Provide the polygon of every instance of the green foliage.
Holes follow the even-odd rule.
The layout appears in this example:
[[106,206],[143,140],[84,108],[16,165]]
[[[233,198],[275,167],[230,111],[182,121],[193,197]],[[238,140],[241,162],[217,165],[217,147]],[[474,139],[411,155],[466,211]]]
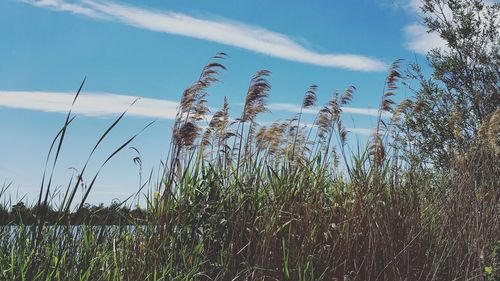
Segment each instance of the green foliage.
[[406,112],[401,129],[406,132],[404,143],[412,143],[413,154],[423,157],[421,161],[431,161],[435,168],[449,167],[454,154],[462,154],[477,142],[480,127],[500,106],[500,39],[499,29],[500,17],[500,3],[486,4],[481,0],[424,0],[422,8],[423,18],[428,31],[436,33],[446,42],[446,47],[434,49],[427,54],[428,61],[433,70],[431,78],[426,78],[418,65],[413,65],[409,72],[409,77],[418,82],[419,86],[415,91],[414,108]]

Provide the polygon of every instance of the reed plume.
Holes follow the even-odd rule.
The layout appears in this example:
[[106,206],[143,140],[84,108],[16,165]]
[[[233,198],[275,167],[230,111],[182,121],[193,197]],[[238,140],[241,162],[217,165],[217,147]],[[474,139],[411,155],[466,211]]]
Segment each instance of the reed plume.
[[[167,194],[171,194],[170,189],[174,182],[175,174],[179,178],[184,178],[184,171],[181,166],[181,152],[184,150],[193,150],[196,146],[196,140],[199,137],[201,129],[197,122],[205,119],[206,114],[210,112],[207,105],[208,88],[214,83],[220,81],[218,78],[222,70],[226,70],[225,66],[217,61],[226,57],[226,53],[218,53],[210,58],[209,62],[204,66],[197,81],[184,90],[176,117],[172,131],[172,138],[169,149],[169,165],[165,167]],[[205,132],[200,144],[207,144],[209,141],[211,130]],[[188,166],[192,158],[192,153],[189,162],[185,164]],[[203,157],[203,151],[200,151],[200,157]]]
[[271,72],[267,70],[260,70],[252,77],[247,93],[241,118],[238,120],[241,127],[239,133],[240,142],[238,147],[237,166],[237,171],[236,175],[238,175],[240,168],[240,164],[242,156],[242,152],[244,129],[244,123],[250,123],[245,144],[244,154],[249,155],[250,143],[251,143],[250,139],[255,133],[254,121],[258,114],[268,111],[266,104],[266,100],[269,95],[271,85],[267,79],[271,74]]
[[304,96],[302,107],[302,109],[306,109],[312,106],[314,106],[317,100],[317,95],[316,95],[318,87],[317,85],[312,85],[310,86],[309,86]]
[[479,128],[478,132],[478,136],[479,142],[492,151],[496,157],[500,157],[500,109],[498,109],[486,117],[482,124]]
[[341,105],[345,105],[349,104],[352,100],[353,95],[356,89],[356,87],[352,85],[346,89],[341,97]]
[[267,111],[266,104],[266,100],[269,95],[269,93],[271,86],[267,79],[271,74],[271,72],[267,70],[259,70],[252,78],[247,93],[242,115],[241,120],[242,123],[249,122],[253,121],[258,114],[262,113]]
[[[295,128],[296,132],[294,138],[293,136],[293,140],[291,156],[292,161],[294,160],[296,147],[298,140],[298,136],[300,129],[300,125],[302,114],[304,109],[307,109],[315,105],[315,104],[317,100],[317,92],[318,86],[313,84],[314,85],[309,86],[304,96],[302,106],[298,115],[297,121],[297,125]],[[303,145],[305,148],[306,144],[304,141]]]
[[199,135],[200,129],[196,122],[203,120],[206,114],[210,112],[207,106],[207,102],[206,97],[208,96],[207,89],[214,83],[219,81],[218,76],[221,70],[226,70],[226,67],[220,63],[212,60],[222,59],[226,57],[226,53],[218,53],[212,57],[209,63],[203,68],[198,80],[195,82],[184,91],[181,98],[180,107],[174,124],[173,135],[174,144],[179,145],[178,150],[185,146],[192,146],[195,140]]
[[[383,138],[388,134],[388,126],[382,118],[382,113],[391,113],[397,116],[401,113],[394,111],[393,106],[395,103],[392,98],[395,94],[394,91],[398,88],[397,84],[402,77],[401,73],[399,69],[403,60],[399,59],[394,62],[390,66],[384,86],[383,94],[381,100],[378,111],[378,116],[376,128],[369,149],[369,154],[372,158],[376,168],[380,168],[386,156]],[[404,101],[400,111],[404,109],[404,106],[410,104]],[[381,132],[383,128],[385,132]]]

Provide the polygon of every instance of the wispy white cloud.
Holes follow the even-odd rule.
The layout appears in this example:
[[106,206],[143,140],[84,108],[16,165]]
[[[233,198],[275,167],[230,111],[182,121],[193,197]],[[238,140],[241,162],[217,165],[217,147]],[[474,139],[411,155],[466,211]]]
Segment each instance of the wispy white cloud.
[[69,12],[95,18],[101,18],[102,20],[106,16],[90,8],[85,7],[77,4],[66,2],[63,0],[18,0],[18,1],[30,4],[37,7],[48,8],[60,11]]
[[[405,26],[403,31],[406,39],[405,46],[408,50],[422,55],[426,55],[430,50],[437,48],[446,48],[446,43],[437,33],[433,32],[428,32],[428,29],[422,24],[416,21],[412,23]],[[421,0],[407,0],[402,6],[410,13],[415,15],[417,17],[421,17],[422,15],[421,9],[420,9],[423,4]],[[448,14],[449,14],[449,11],[443,11]]]
[[[445,40],[438,34],[434,32],[428,32],[428,28],[416,21],[404,27],[404,32],[406,39],[405,46],[407,49],[419,54],[426,55],[431,49],[440,48],[444,49],[448,48]],[[421,10],[422,4],[423,6],[422,0],[402,0],[406,2],[402,4],[401,1],[395,1],[400,3],[399,5],[418,17],[422,17],[423,15]],[[452,19],[453,17],[452,11],[448,7],[444,6],[442,12],[447,19]],[[500,2],[499,0],[484,0],[484,4],[490,5]]]
[[[0,91],[0,106],[13,108],[34,110],[46,112],[51,112],[66,113],[69,109],[74,98],[75,93],[53,92],[36,92],[14,91]],[[129,107],[132,102],[139,97],[106,93],[87,93],[80,95],[73,109],[74,113],[89,117],[111,116],[120,114]],[[134,116],[163,119],[174,119],[177,111],[178,103],[173,101],[147,98],[140,98],[128,111],[127,115]]]
[[446,42],[436,33],[429,33],[426,27],[418,23],[415,23],[405,26],[404,30],[407,41],[406,44],[406,48],[416,53],[424,55],[428,53],[431,50],[437,48],[446,48],[447,46]]
[[[73,109],[74,113],[92,117],[107,116],[121,114],[135,99],[139,99],[134,106],[130,108],[127,114],[134,116],[147,117],[165,119],[174,119],[177,111],[178,102],[174,101],[108,93],[87,93],[80,95]],[[75,94],[71,92],[54,92],[32,91],[0,91],[0,106],[14,108],[35,110],[47,112],[54,112],[65,113],[69,110]],[[283,111],[294,113],[300,112],[300,105],[284,103],[271,103],[267,106],[270,110]],[[373,116],[378,116],[378,109],[369,108],[343,107],[343,112],[353,114]],[[317,114],[320,109],[319,107],[312,107],[303,110],[303,114]]]
[[263,28],[225,19],[206,19],[193,17],[185,14],[166,11],[158,11],[110,2],[85,0],[69,3],[63,0],[21,0],[39,7],[43,7],[61,11],[66,11],[96,18],[104,18],[140,28],[158,32],[180,35],[219,43],[252,51],[277,58],[326,67],[341,68],[359,71],[384,71],[386,67],[384,63],[379,60],[365,56],[350,54],[319,53],[305,47],[286,35],[268,30]]
[[[72,111],[76,114],[91,117],[99,117],[116,116],[128,109],[127,116],[132,116],[149,118],[174,120],[177,112],[178,102],[168,100],[147,98],[134,96],[106,93],[85,93],[79,96]],[[0,91],[0,107],[5,107],[40,111],[44,112],[67,113],[74,99],[75,93],[69,92],[16,91]],[[300,106],[291,104],[284,104],[274,103],[269,105],[270,109],[286,111],[296,113],[300,111]],[[375,116],[378,114],[376,110],[367,108],[352,108],[346,107],[343,111],[347,113]],[[363,135],[372,135],[372,129],[360,128],[347,128],[352,133]],[[308,114],[316,114],[320,108],[311,108],[303,111]],[[270,125],[272,122],[258,122],[262,125]],[[138,98],[136,103],[130,108],[131,103]]]
[[[270,103],[267,107],[271,110],[281,111],[285,111],[293,113],[299,113],[301,109],[301,105],[297,104],[279,103]],[[370,108],[343,107],[342,108],[343,113],[372,116],[377,117],[379,113],[378,114],[378,109]],[[319,107],[310,107],[301,111],[305,114],[317,114],[321,108]],[[388,113],[383,113],[384,117],[388,116]]]

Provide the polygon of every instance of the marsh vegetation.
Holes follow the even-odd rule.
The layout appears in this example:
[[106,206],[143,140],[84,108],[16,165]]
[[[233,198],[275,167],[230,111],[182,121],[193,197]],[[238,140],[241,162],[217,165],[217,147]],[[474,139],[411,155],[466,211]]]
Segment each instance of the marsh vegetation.
[[[0,278],[4,280],[500,280],[500,108],[498,85],[499,48],[498,31],[494,25],[499,6],[477,6],[463,2],[458,6],[450,6],[457,26],[449,25],[434,16],[441,1],[426,1],[429,27],[446,35],[450,43],[448,51],[434,51],[430,56],[433,78],[425,78],[417,65],[406,66],[399,60],[390,65],[381,95],[376,126],[367,143],[354,147],[349,144],[349,134],[342,119],[342,110],[356,95],[354,87],[333,93],[329,101],[321,107],[312,123],[305,122],[302,113],[316,105],[316,84],[305,89],[300,112],[288,119],[262,126],[257,119],[265,111],[271,88],[269,71],[261,70],[251,77],[241,115],[234,117],[226,97],[220,110],[210,113],[206,99],[211,85],[218,82],[224,67],[225,53],[216,54],[202,70],[198,80],[183,92],[172,132],[168,156],[163,165],[161,179],[146,182],[143,193],[147,204],[143,210],[130,211],[118,203],[109,208],[90,208],[85,201],[100,173],[88,177],[85,163],[78,176],[69,182],[62,201],[55,204],[51,202],[51,175],[63,147],[65,135],[71,132],[74,115],[69,112],[49,151],[47,168],[36,204],[31,208],[6,201],[4,189],[0,193],[4,203],[0,211],[0,219],[7,225],[0,227]],[[408,79],[419,82],[414,98],[395,103],[398,87],[405,86]],[[88,159],[125,115],[124,111],[99,138]],[[110,154],[103,164],[132,143],[134,135]],[[466,20],[482,22],[470,26],[479,30],[460,28]],[[75,195],[83,186],[84,195],[77,203]],[[477,19],[473,16],[477,11],[487,19]],[[76,104],[83,88],[83,82],[75,98]]]

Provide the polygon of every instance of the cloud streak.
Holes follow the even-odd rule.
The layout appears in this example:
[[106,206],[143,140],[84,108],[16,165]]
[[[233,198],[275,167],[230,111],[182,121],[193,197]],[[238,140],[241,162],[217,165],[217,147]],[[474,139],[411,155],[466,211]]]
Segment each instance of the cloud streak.
[[324,67],[348,69],[358,71],[384,71],[387,67],[382,61],[362,55],[348,54],[319,53],[303,46],[286,35],[268,30],[263,28],[225,19],[206,19],[193,17],[185,14],[167,11],[158,11],[110,2],[85,0],[69,3],[63,0],[20,0],[24,2],[36,6],[83,15],[88,17],[105,19],[120,22],[132,26],[152,31],[190,37],[240,48],[277,58]]
[[446,48],[447,46],[446,42],[436,33],[431,33],[427,32],[427,28],[421,24],[416,23],[405,26],[404,30],[407,40],[406,45],[407,49],[419,54],[425,55],[431,50],[437,48]]
[[[377,117],[379,113],[378,109],[370,108],[341,107],[344,114],[345,113],[360,115],[364,115]],[[299,113],[301,109],[301,105],[296,104],[280,103],[270,103],[267,107],[271,110],[281,111],[285,111],[293,113]],[[310,107],[301,111],[305,114],[317,114],[321,108],[319,107]],[[387,113],[383,113],[382,116],[386,117],[391,115]]]
[[[101,117],[116,116],[128,109],[127,116],[172,120],[176,117],[178,102],[167,100],[141,97],[108,93],[86,93],[79,96],[72,111],[76,114],[89,117]],[[0,91],[0,107],[32,110],[44,112],[63,113],[67,113],[72,103],[75,93],[69,92],[18,91]],[[300,111],[300,105],[284,104],[273,103],[268,106],[273,110],[280,110],[295,113]],[[376,116],[374,109],[360,108],[350,108],[346,107],[343,112],[347,113]],[[361,135],[371,135],[373,130],[362,128],[347,128],[350,132]],[[305,114],[316,114],[317,110],[313,108],[304,110]],[[130,108],[131,103],[138,98],[138,101]]]
[[49,8],[55,10],[66,12],[70,12],[74,14],[78,14],[94,18],[99,18],[104,19],[106,16],[92,9],[76,4],[66,2],[62,0],[19,0],[17,1],[30,4],[37,7],[45,8]]
[[[173,101],[138,97],[125,95],[121,95],[106,93],[86,93],[80,95],[73,109],[73,113],[91,117],[99,117],[112,116],[120,114],[129,107],[127,115],[132,116],[174,120],[176,114],[178,103]],[[55,92],[37,92],[15,91],[0,91],[0,106],[21,109],[26,109],[47,112],[67,113],[74,98],[75,93]],[[134,106],[130,107],[131,104],[137,97],[139,99]]]
[[[422,55],[426,55],[430,50],[437,48],[447,48],[446,41],[441,38],[437,33],[433,32],[429,33],[426,28],[423,24],[416,22],[413,23],[405,26],[404,29],[405,39],[406,37],[405,47],[409,50]],[[422,14],[420,8],[423,4],[421,0],[411,0],[406,3],[406,8],[409,12],[414,14],[420,17]],[[451,16],[451,11],[445,10],[445,14],[449,17]]]

